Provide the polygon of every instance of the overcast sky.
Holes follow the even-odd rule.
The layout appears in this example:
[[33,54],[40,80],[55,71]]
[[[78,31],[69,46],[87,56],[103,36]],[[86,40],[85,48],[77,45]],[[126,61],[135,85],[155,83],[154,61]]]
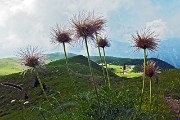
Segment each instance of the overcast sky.
[[[158,33],[161,40],[165,40],[171,38],[180,38],[180,0],[0,0],[0,57],[7,57],[16,55],[17,48],[22,48],[28,45],[35,45],[41,47],[46,53],[55,51],[62,50],[61,46],[59,47],[55,46],[50,43],[50,33],[52,29],[56,24],[60,24],[67,27],[71,27],[70,24],[70,20],[74,14],[78,14],[80,10],[81,11],[94,11],[96,16],[103,16],[107,19],[107,23],[106,32],[111,40],[111,42],[115,41],[119,41],[128,42],[131,40],[131,34],[135,33],[135,31],[145,27],[145,26],[150,27]],[[77,52],[75,47],[69,47],[68,50],[70,52]],[[84,53],[83,48],[80,54]]]

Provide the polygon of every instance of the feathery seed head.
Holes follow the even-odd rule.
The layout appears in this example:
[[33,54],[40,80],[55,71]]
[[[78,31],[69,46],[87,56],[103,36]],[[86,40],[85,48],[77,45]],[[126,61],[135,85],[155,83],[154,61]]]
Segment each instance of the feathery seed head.
[[57,26],[54,30],[53,28],[52,39],[52,43],[70,43],[72,41],[71,34],[70,30],[66,30],[62,29],[57,25]]
[[85,17],[83,13],[80,17],[80,14],[78,18],[76,17],[72,20],[73,26],[75,32],[75,36],[77,39],[81,38],[85,39],[83,38],[93,38],[94,31],[93,30],[92,32],[93,28],[91,24],[90,18],[89,17],[91,16],[87,16]]
[[108,47],[110,47],[110,43],[107,39],[107,37],[103,38],[100,37],[100,38],[97,43],[98,46],[103,48]]
[[19,54],[19,56],[22,62],[22,64],[28,67],[30,67],[35,68],[40,66],[44,64],[44,59],[43,54],[42,56],[40,49],[39,51],[38,47],[34,47],[28,46],[28,47],[24,49],[20,49]]
[[156,36],[154,30],[153,32],[149,29],[145,29],[140,32],[137,31],[136,35],[132,35],[133,41],[134,39],[134,45],[135,43],[134,47],[136,47],[138,49],[147,49],[151,51],[153,51],[157,49],[158,47],[159,38],[158,40],[157,36],[157,34]]
[[92,24],[94,30],[92,30],[96,33],[94,34],[99,34],[100,31],[104,30],[104,28],[106,21],[103,17],[98,17],[100,18],[95,18],[93,19],[91,24]]
[[103,31],[103,28],[106,22],[104,18],[100,17],[99,18],[95,18],[94,14],[89,12],[88,14],[87,14],[83,12],[84,13],[79,13],[79,15],[74,17],[74,19],[72,19],[72,24],[75,32],[75,36],[77,39],[81,38],[85,39],[83,38],[92,38],[92,40],[93,40],[95,32],[97,35],[102,29]]
[[156,62],[152,61],[148,61],[147,64],[146,68],[145,69],[145,75],[151,78],[152,77],[157,73],[158,67],[156,67]]

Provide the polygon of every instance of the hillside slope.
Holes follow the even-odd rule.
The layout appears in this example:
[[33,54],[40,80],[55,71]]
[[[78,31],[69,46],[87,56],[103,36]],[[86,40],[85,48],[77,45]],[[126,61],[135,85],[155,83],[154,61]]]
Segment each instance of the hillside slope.
[[[76,94],[92,89],[92,83],[87,62],[88,61],[86,57],[82,56],[76,56],[69,59],[70,63],[70,65],[71,73],[68,73],[66,68],[65,61],[64,59],[52,62],[44,66],[40,69],[39,70],[40,77],[46,86],[49,95],[53,96],[57,94],[58,90],[61,94],[61,100],[66,99],[70,96]],[[42,93],[39,87],[35,87],[34,85],[35,85],[36,78],[35,76],[31,74],[30,70],[28,71],[27,71],[24,77],[18,73],[4,76],[1,76],[0,79],[1,83],[7,82],[9,83],[13,83],[22,86],[29,97],[30,104],[27,105],[27,109],[30,106],[38,105],[38,101],[40,100],[41,102]],[[23,93],[13,88],[1,85],[0,86],[0,116],[4,116],[8,114],[13,113],[21,109],[20,105],[16,103],[11,103],[11,100],[16,100],[23,99],[24,96]],[[94,79],[97,81],[98,85],[104,84],[104,81],[102,75],[102,68],[98,65],[92,61],[92,65],[94,74]],[[115,77],[119,77],[113,73],[110,72],[111,76]]]
[[[23,67],[22,67],[20,62],[18,58],[16,57],[12,57],[8,58],[4,58],[0,59],[0,76],[4,75],[8,75],[14,73],[22,72],[23,71]],[[55,61],[60,59],[64,59],[65,57],[64,58],[64,53],[61,53],[58,52],[54,53],[44,54],[46,64],[50,62]],[[76,56],[76,54],[70,53],[67,54],[67,55],[69,58],[75,56]]]
[[[123,64],[128,65],[143,65],[143,59],[135,59],[125,58],[121,58],[109,56],[107,56],[106,59],[108,64],[111,64],[109,63],[116,65],[125,65]],[[149,58],[146,60],[152,60],[156,62],[157,64],[158,67],[159,65],[159,69],[164,70],[171,69],[175,69],[175,67],[166,62],[159,59],[153,58]],[[99,57],[97,56],[92,56],[92,58],[91,56],[92,60],[98,63],[99,63]]]
[[[53,97],[57,98],[56,100],[60,101],[63,108],[68,110],[69,106],[74,106],[71,102],[71,96],[79,94],[86,91],[93,90],[92,82],[90,77],[89,70],[87,62],[87,58],[81,56],[77,56],[69,59],[70,63],[71,62],[70,66],[71,70],[70,77],[66,69],[65,60],[60,60],[53,62],[49,63],[39,70],[41,79],[45,84],[47,88],[47,92],[51,99],[51,101]],[[37,108],[40,106],[47,106],[43,101],[45,100],[41,91],[39,87],[34,87],[34,83],[36,79],[34,75],[32,75],[29,70],[24,77],[17,73],[15,74],[0,77],[1,83],[8,82],[14,83],[22,86],[25,90],[29,97],[29,104],[25,105],[27,111],[25,112],[30,113],[29,119],[41,119],[39,111],[32,108]],[[21,118],[20,110],[23,106],[17,102],[19,99],[23,99],[24,95],[16,89],[5,86],[0,85],[0,119],[5,120],[13,120],[16,116],[16,119]],[[163,96],[170,96],[173,98],[180,98],[179,92],[180,88],[178,83],[180,82],[180,70],[171,70],[163,72],[159,75],[159,79],[161,94],[161,104],[163,104]],[[141,87],[142,79],[140,78],[127,79],[127,78],[118,78],[111,77],[112,86],[117,87],[119,89],[132,91],[135,95],[141,91]],[[104,82],[101,75],[101,71],[98,71],[101,67],[96,64],[92,62],[93,67],[94,66],[93,70],[95,74],[94,76],[96,81],[97,81],[98,85],[102,85]],[[155,89],[156,91],[155,81],[153,81],[153,94],[156,94]],[[162,108],[165,113],[167,111],[167,107],[163,106]],[[146,94],[149,95],[148,88],[147,86],[146,90]],[[12,103],[10,101],[16,99],[16,102]],[[61,112],[61,107],[56,109]],[[58,103],[54,102],[55,106]],[[148,83],[148,80],[145,82]]]
[[4,75],[15,73],[20,72],[24,69],[23,68],[20,63],[20,61],[16,58],[2,58],[4,59],[0,59],[0,76],[3,75]]

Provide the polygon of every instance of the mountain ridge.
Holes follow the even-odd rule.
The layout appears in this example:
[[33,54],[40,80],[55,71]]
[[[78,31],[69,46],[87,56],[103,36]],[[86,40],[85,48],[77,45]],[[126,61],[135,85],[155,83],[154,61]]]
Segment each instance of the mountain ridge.
[[[108,64],[121,65],[121,66],[126,65],[143,65],[143,59],[138,59],[126,58],[122,58],[116,57],[108,56],[107,55],[106,60]],[[155,58],[147,58],[147,60],[152,60],[156,62],[158,67],[162,70],[171,69],[175,69],[175,67],[168,63],[162,60]],[[92,60],[98,63],[100,63],[99,56],[92,56],[92,58],[91,56]]]
[[[147,57],[150,58],[155,58],[160,59],[176,67],[176,68],[180,68],[180,52],[179,54],[180,48],[180,38],[171,38],[164,40],[160,40],[159,46],[157,50],[158,51],[150,52],[152,51],[147,51]],[[112,42],[111,47],[107,48],[107,55],[117,56],[118,57],[120,56],[124,58],[143,58],[143,51],[139,50],[137,51],[135,47],[131,47],[133,46],[132,43],[128,42],[125,42],[116,40]]]
[[[0,75],[5,75],[13,73],[15,73],[23,71],[23,65],[22,67],[19,59],[15,57],[11,57],[13,58],[6,58],[0,59]],[[110,63],[118,65],[130,64],[134,65],[132,63],[133,60],[134,62],[134,63],[142,64],[142,63],[142,59],[126,58],[115,57],[111,56],[107,56],[106,59],[107,57],[107,63]],[[46,64],[50,62],[58,60],[63,59],[65,58],[64,54],[59,52],[55,52],[55,53],[44,54],[45,58],[45,62]],[[154,58],[152,58],[156,61],[159,61],[160,63],[163,62],[163,64],[159,67],[162,68],[163,68],[163,65],[167,66],[167,67],[163,69],[174,69],[175,67],[164,61]],[[97,56],[91,56],[91,58],[94,62],[99,63],[99,57]],[[69,53],[66,55],[70,58],[75,56],[79,56],[78,55],[73,53]],[[136,61],[141,61],[141,62],[135,62]],[[121,63],[116,63],[118,61]],[[131,61],[131,63],[130,63],[127,61]],[[111,59],[109,62],[109,58]]]

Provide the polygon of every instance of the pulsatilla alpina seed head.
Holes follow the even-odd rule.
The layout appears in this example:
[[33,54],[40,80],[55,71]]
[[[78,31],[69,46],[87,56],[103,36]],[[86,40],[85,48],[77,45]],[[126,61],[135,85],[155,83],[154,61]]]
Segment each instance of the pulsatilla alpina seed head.
[[157,34],[156,36],[154,30],[153,32],[149,29],[145,29],[140,32],[137,31],[136,35],[132,35],[133,41],[134,39],[134,45],[135,43],[134,47],[136,47],[138,49],[147,49],[151,51],[153,51],[157,49],[158,47],[159,38],[158,40],[157,36]]
[[53,29],[52,38],[52,43],[70,43],[72,41],[71,34],[70,30],[66,30],[62,29],[57,25],[57,27]]
[[76,16],[75,15],[73,20],[72,18],[72,24],[75,32],[75,36],[77,39],[81,38],[85,39],[83,38],[92,38],[92,40],[93,40],[95,32],[96,33],[98,34],[100,30],[101,31],[103,29],[104,25],[106,22],[102,17],[96,18],[95,18],[93,13],[90,13],[90,12],[86,14],[87,13],[82,12],[84,13],[78,13],[80,14]]
[[19,56],[22,62],[22,64],[28,67],[36,68],[37,67],[42,66],[40,65],[44,64],[44,59],[42,53],[41,55],[41,51],[39,51],[38,47],[34,47],[28,46],[28,47],[24,49],[20,49],[19,54]]
[[97,43],[98,46],[103,48],[108,47],[110,47],[110,43],[107,39],[107,37],[103,38],[100,38]]
[[94,31],[92,30],[94,29],[91,24],[91,20],[89,15],[87,16],[84,14],[80,14],[77,18],[76,15],[72,21],[73,27],[75,32],[75,36],[77,39],[81,38],[85,39],[83,38],[93,38]]
[[94,30],[92,30],[96,33],[94,34],[99,34],[100,32],[100,31],[104,30],[105,25],[106,21],[103,17],[98,17],[100,18],[95,18],[93,19],[91,24],[92,24]]
[[152,77],[157,73],[158,67],[156,67],[156,62],[152,61],[148,61],[147,64],[146,68],[145,69],[145,75],[151,78]]

